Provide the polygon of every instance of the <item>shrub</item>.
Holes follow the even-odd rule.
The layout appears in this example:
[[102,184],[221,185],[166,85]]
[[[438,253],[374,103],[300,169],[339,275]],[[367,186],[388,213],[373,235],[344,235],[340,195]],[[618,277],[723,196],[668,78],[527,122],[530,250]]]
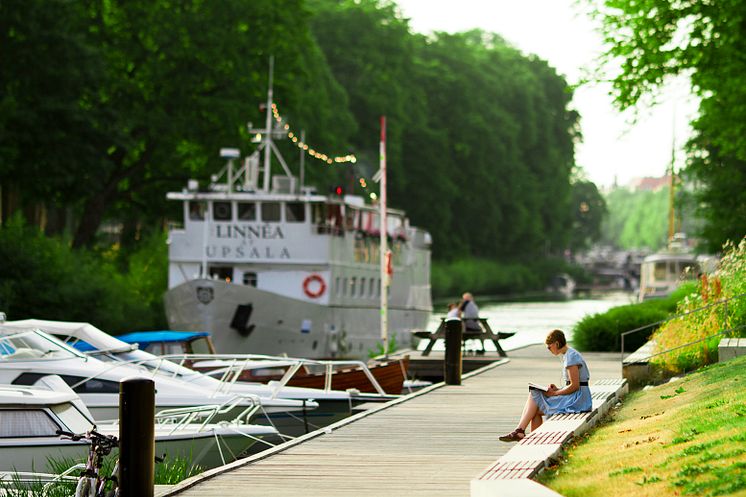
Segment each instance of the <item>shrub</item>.
[[[676,291],[666,298],[646,301],[641,303],[614,307],[605,312],[586,316],[574,327],[572,341],[575,348],[586,351],[620,351],[621,345],[621,333],[628,331],[667,319],[676,309],[676,304],[695,289],[695,284],[688,283],[679,287]],[[625,336],[625,352],[633,351],[643,345],[654,331],[655,327]]]
[[[653,336],[656,344],[655,352],[661,354],[650,361],[663,374],[678,373],[693,370],[717,360],[717,347],[721,338],[725,336],[746,336],[746,297],[742,296],[746,291],[746,238],[737,246],[728,243],[724,248],[725,253],[720,262],[719,267],[712,276],[703,276],[697,285],[696,290],[679,302],[677,313],[682,314],[702,308],[703,309],[673,320],[660,327]],[[726,306],[717,302],[732,298]],[[719,334],[727,330],[734,330],[724,335]]]
[[35,227],[26,226],[20,218],[16,218],[0,229],[0,310],[6,312],[9,320],[30,318],[89,322],[106,331],[115,332],[161,326],[165,322],[161,301],[166,286],[165,253],[162,254],[163,262],[155,264],[159,252],[152,253],[155,242],[148,243],[142,254],[132,256],[132,272],[119,271],[110,255],[101,255],[85,250],[72,250],[66,240],[47,237]]

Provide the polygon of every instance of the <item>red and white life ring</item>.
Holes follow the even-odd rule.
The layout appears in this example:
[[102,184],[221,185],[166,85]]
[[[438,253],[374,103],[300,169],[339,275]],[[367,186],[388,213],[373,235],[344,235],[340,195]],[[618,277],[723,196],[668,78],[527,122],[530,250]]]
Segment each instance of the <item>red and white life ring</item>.
[[[306,295],[310,298],[317,298],[323,295],[326,289],[326,283],[320,275],[316,274],[310,274],[303,282],[303,290]],[[316,289],[312,289],[313,286]]]

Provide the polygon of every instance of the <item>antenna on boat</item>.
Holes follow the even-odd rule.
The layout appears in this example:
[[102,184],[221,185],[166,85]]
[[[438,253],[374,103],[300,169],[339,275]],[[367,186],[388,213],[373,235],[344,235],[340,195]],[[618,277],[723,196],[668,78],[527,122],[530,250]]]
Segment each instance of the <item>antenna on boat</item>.
[[274,56],[270,54],[269,65],[269,81],[268,88],[266,109],[265,130],[266,130],[264,148],[263,190],[269,193],[270,183],[271,150],[272,148],[271,136],[272,132],[272,120],[273,90],[273,78]]

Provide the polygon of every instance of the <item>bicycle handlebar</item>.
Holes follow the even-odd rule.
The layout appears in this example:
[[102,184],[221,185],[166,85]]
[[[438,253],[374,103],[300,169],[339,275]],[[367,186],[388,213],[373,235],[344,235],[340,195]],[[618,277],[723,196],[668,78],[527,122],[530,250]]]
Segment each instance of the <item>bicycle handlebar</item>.
[[98,444],[113,447],[118,447],[118,438],[112,435],[105,435],[98,433],[95,429],[81,434],[77,434],[59,429],[55,431],[57,435],[68,438],[73,441],[78,441],[84,439],[89,440]]

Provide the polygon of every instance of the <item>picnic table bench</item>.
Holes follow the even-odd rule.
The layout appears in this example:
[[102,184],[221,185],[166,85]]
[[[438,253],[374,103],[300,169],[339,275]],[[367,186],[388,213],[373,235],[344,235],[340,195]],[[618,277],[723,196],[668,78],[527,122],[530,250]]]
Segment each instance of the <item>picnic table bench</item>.
[[[478,318],[477,320],[480,326],[481,330],[474,330],[462,328],[462,339],[464,343],[470,339],[474,339],[479,340],[482,346],[482,351],[484,351],[484,340],[490,340],[495,344],[498,354],[502,357],[507,357],[506,353],[498,341],[513,336],[516,332],[494,332],[489,325],[486,318]],[[422,356],[428,356],[438,339],[445,339],[446,322],[446,318],[441,318],[441,323],[435,332],[422,331],[414,332],[415,336],[422,338],[429,339],[427,346],[422,352]]]

